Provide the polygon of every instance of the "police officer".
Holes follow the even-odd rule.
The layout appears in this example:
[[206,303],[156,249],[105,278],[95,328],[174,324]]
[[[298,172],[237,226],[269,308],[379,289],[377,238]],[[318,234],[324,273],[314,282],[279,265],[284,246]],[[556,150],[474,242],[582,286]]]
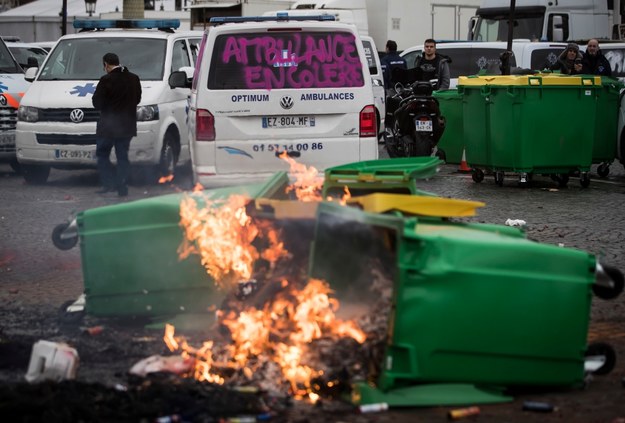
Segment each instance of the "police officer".
[[[397,81],[394,81],[392,75],[394,69],[407,69],[406,60],[397,54],[397,43],[392,40],[388,40],[386,44],[386,55],[381,60],[381,65],[384,77],[384,84],[387,91],[393,87]],[[392,95],[391,93],[386,95]]]

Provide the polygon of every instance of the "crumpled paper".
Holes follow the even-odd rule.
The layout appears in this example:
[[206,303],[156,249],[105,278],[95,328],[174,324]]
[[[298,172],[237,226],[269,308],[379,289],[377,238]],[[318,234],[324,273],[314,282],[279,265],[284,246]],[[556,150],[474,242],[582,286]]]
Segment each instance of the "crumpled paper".
[[166,356],[153,355],[142,360],[133,365],[129,372],[139,376],[145,376],[150,373],[159,372],[168,372],[176,374],[182,374],[192,371],[194,366],[195,360],[190,357],[185,358],[181,356]]
[[505,221],[505,225],[513,227],[523,227],[526,225],[526,221],[519,219],[508,219]]

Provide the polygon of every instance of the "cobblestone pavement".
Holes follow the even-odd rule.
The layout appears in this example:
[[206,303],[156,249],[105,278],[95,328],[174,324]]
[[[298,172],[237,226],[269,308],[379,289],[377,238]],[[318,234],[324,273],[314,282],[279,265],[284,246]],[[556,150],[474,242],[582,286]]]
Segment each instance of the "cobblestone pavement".
[[[0,164],[0,197],[2,201],[0,212],[0,304],[31,306],[39,304],[58,306],[68,300],[75,299],[83,290],[79,247],[65,252],[55,249],[50,238],[54,226],[65,221],[72,213],[91,208],[166,194],[191,187],[191,178],[186,174],[172,184],[162,185],[130,186],[130,196],[121,199],[114,194],[98,195],[97,173],[93,170],[69,171],[53,170],[48,183],[43,186],[31,186],[24,183],[21,177],[13,173],[8,165]],[[447,197],[481,201],[487,203],[471,221],[503,224],[508,219],[521,219],[527,222],[526,230],[529,238],[542,242],[581,249],[595,254],[604,262],[625,271],[625,218],[625,172],[621,163],[615,162],[608,177],[601,179],[592,171],[590,187],[582,188],[576,178],[572,177],[567,188],[560,189],[548,177],[536,176],[530,188],[518,187],[514,176],[507,176],[503,187],[496,186],[493,176],[488,174],[482,183],[474,183],[470,175],[459,173],[457,165],[444,165],[435,177],[418,183],[418,188]],[[615,300],[605,301],[593,298],[590,339],[612,342],[619,356],[625,355],[625,294]],[[616,374],[610,382],[610,389],[623,389],[612,385],[623,375],[623,363],[617,365]],[[605,401],[612,396],[606,395],[594,401]],[[609,421],[601,418],[592,421]]]

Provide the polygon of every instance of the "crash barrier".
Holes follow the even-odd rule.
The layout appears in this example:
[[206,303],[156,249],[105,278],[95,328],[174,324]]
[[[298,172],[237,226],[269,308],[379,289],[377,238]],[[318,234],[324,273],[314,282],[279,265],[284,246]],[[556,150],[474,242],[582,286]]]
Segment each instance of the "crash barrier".
[[[337,298],[370,317],[385,317],[388,325],[381,355],[372,357],[367,381],[355,383],[352,400],[358,404],[384,403],[397,406],[507,401],[502,389],[515,385],[571,386],[584,384],[585,357],[592,293],[606,299],[617,297],[623,289],[623,274],[616,269],[600,264],[594,255],[582,251],[531,241],[520,228],[453,220],[458,217],[472,216],[483,203],[416,194],[377,192],[396,159],[380,161],[380,169],[357,163],[327,170],[327,175],[342,175],[344,185],[362,194],[346,199],[344,205],[336,201],[296,202],[287,188],[290,180],[283,171],[261,184],[206,190],[199,194],[175,194],[83,211],[77,215],[86,300],[86,313],[98,316],[167,318],[180,313],[214,312],[226,295],[204,270],[199,255],[179,256],[186,232],[180,226],[183,199],[190,195],[197,195],[199,209],[204,198],[218,199],[240,194],[250,199],[248,213],[278,227],[291,258],[307,265],[308,277],[327,281]],[[410,175],[431,176],[440,162],[432,158],[411,158],[402,162]],[[381,277],[390,279],[387,306],[379,307],[381,295],[376,292],[371,267],[378,262]],[[336,188],[337,179],[328,182]]]
[[566,186],[570,171],[580,172],[580,184],[585,187],[590,183],[588,172],[592,163],[614,160],[616,152],[616,119],[618,108],[617,81],[589,75],[571,76],[539,75],[514,76],[476,76],[459,78],[458,89],[462,95],[463,111],[463,133],[467,159],[473,169],[473,180],[480,183],[484,177],[483,169],[492,170],[497,184],[503,185],[504,172],[520,173],[519,183],[530,183],[532,174],[549,174],[562,186]]

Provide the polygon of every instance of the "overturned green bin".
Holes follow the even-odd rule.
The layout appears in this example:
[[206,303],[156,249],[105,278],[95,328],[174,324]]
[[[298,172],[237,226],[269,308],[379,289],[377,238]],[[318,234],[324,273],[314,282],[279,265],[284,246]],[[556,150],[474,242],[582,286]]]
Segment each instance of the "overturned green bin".
[[[573,386],[583,383],[585,351],[593,284],[595,280],[596,262],[593,256],[585,252],[529,241],[521,230],[495,225],[455,223],[432,217],[401,213],[403,199],[396,195],[399,206],[394,207],[392,197],[386,200],[387,208],[393,215],[367,214],[367,196],[354,199],[365,211],[322,204],[319,211],[312,270],[313,276],[327,278],[343,297],[364,299],[356,296],[366,291],[366,287],[355,286],[361,265],[356,258],[372,259],[368,251],[384,252],[379,242],[392,246],[385,257],[394,263],[394,300],[391,312],[386,352],[378,373],[373,379],[357,385],[353,399],[360,403],[385,403],[398,406],[423,405],[432,400],[432,389],[446,392],[437,403],[457,403],[459,395],[465,402],[498,402],[506,399],[489,392],[489,388],[529,385]],[[356,237],[362,239],[358,246],[353,241]],[[371,237],[363,239],[363,233],[369,233]],[[376,240],[376,234],[386,234]]]

